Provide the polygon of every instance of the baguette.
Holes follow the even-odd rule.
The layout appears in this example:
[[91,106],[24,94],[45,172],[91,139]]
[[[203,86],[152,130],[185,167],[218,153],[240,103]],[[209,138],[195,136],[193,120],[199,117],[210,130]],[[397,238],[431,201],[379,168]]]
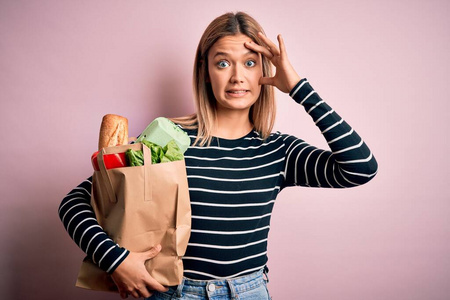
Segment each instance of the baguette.
[[128,119],[124,117],[117,115],[112,114],[108,114],[103,117],[100,129],[98,149],[100,150],[105,147],[109,147],[114,146],[128,144]]

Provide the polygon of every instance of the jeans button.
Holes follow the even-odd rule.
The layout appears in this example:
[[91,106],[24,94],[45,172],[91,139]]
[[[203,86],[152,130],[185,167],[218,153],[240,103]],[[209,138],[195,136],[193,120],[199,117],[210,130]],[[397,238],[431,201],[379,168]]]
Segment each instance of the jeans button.
[[212,283],[208,285],[208,291],[213,292],[214,292],[216,288],[214,284]]

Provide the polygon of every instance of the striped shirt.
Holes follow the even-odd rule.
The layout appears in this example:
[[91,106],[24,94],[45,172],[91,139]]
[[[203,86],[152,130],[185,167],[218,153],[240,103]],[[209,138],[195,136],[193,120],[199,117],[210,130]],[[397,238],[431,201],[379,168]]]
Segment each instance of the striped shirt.
[[[321,150],[296,137],[278,132],[273,133],[264,141],[255,130],[243,137],[233,140],[214,138],[210,146],[192,146],[185,152],[185,156],[192,212],[192,230],[186,254],[183,258],[186,277],[196,279],[231,278],[247,274],[265,267],[267,260],[267,240],[273,206],[278,193],[286,187],[295,186],[338,188],[354,187],[368,182],[377,173],[377,162],[368,147],[353,129],[332,109],[327,105],[313,89],[306,79],[302,79],[293,89],[290,94],[293,99],[304,107],[328,142],[330,150]],[[91,181],[88,179],[66,196],[60,206],[59,215],[68,233],[81,249],[87,253],[105,271],[112,272],[128,254],[127,250],[122,248],[109,238],[96,221],[90,202]],[[186,130],[192,141],[196,138],[196,131]]]

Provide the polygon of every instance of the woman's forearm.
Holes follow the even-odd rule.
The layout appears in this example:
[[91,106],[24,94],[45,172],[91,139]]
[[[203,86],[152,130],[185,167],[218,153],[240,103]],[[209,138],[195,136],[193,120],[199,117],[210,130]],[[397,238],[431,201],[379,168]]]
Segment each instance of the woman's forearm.
[[286,171],[296,185],[302,185],[318,187],[350,187],[364,184],[375,176],[378,166],[373,154],[365,143],[352,127],[348,124],[326,103],[322,99],[311,86],[306,79],[302,79],[290,92],[290,96],[297,102],[302,105],[313,120],[327,141],[331,150],[324,150],[313,147],[298,139],[292,138],[289,142]]
[[80,248],[101,268],[111,274],[128,254],[128,250],[122,248],[112,241],[97,221],[92,207],[90,203],[92,182],[92,178],[88,178],[69,193],[62,201],[59,207],[58,214],[65,228],[69,235]]

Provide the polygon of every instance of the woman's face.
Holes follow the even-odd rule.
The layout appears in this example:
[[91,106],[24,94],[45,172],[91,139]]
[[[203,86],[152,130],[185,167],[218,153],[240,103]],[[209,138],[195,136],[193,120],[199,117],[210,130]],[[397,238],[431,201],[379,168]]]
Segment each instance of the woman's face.
[[213,93],[217,102],[217,108],[218,112],[239,110],[248,113],[249,109],[257,100],[261,91],[261,85],[259,85],[259,79],[263,76],[261,55],[245,47],[244,43],[253,40],[247,36],[242,34],[235,34],[237,35],[222,37],[210,48],[208,55],[208,64],[209,78],[212,88]]

